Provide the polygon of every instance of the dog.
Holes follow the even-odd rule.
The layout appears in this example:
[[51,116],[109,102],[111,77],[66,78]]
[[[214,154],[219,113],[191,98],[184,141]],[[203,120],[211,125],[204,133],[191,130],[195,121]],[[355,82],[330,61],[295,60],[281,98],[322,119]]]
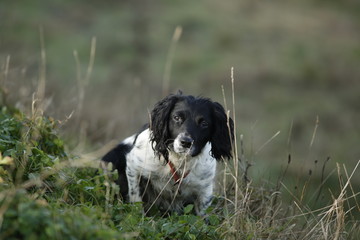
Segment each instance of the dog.
[[204,216],[207,208],[211,205],[212,200],[217,161],[232,158],[233,130],[233,120],[228,117],[223,107],[218,103],[207,98],[184,95],[180,92],[167,96],[156,104],[150,115],[150,122],[138,133],[125,139],[102,158],[103,164],[112,163],[114,169],[118,170],[118,177],[117,182],[120,187],[120,194],[123,199],[132,203],[143,202],[145,211],[155,206],[161,211],[182,213],[184,206],[193,203],[196,215]]

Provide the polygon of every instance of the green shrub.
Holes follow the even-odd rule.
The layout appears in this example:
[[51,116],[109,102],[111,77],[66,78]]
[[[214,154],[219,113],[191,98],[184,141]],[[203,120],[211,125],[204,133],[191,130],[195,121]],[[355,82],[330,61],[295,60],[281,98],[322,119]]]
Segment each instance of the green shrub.
[[10,205],[5,213],[0,236],[0,239],[28,239],[32,240],[49,239],[113,239],[122,237],[116,229],[112,229],[108,227],[100,221],[101,217],[102,211],[95,208],[88,208],[86,212],[81,208],[70,206],[66,208],[56,208],[49,206],[45,200],[37,200],[31,199],[25,192],[18,192],[11,201]]
[[1,177],[5,177],[8,181],[9,184],[19,184],[24,181],[38,177],[41,172],[52,167],[56,163],[57,163],[62,159],[66,158],[63,141],[58,137],[55,130],[56,122],[50,118],[42,117],[38,117],[35,119],[29,119],[17,110],[10,111],[6,107],[2,107],[0,114],[0,151],[4,157],[11,157],[14,161],[12,162],[13,166],[1,167],[2,175]]

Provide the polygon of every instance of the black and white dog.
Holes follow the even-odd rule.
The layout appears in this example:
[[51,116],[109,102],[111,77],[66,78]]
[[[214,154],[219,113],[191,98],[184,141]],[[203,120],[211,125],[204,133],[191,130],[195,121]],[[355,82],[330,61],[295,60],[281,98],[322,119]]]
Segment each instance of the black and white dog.
[[211,203],[216,169],[216,161],[231,157],[232,153],[233,127],[233,120],[229,118],[220,104],[205,98],[184,95],[180,93],[168,96],[156,104],[151,113],[150,122],[145,129],[139,133],[127,138],[102,158],[103,162],[107,163],[111,162],[119,174],[118,182],[123,199],[133,202],[144,202],[144,207],[148,209],[155,205],[161,210],[181,212],[185,204],[194,204],[196,213],[203,216],[205,211]]

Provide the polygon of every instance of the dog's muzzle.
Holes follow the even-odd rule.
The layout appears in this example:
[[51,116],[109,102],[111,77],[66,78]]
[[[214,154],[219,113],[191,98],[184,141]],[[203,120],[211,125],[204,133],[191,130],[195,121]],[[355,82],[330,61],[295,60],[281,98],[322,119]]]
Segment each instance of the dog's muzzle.
[[174,150],[176,153],[190,155],[190,156],[194,156],[197,154],[193,143],[194,143],[194,141],[188,134],[184,133],[180,133],[176,138],[174,141]]
[[194,140],[190,137],[185,135],[183,136],[181,136],[179,140],[180,141],[180,145],[184,148],[191,148],[192,145]]

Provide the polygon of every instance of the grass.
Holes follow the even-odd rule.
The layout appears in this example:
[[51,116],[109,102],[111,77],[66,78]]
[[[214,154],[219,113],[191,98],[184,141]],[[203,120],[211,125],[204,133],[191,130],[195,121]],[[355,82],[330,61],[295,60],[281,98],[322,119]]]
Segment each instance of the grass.
[[[172,215],[166,218],[158,216],[156,212],[150,217],[142,216],[141,205],[125,204],[115,197],[119,189],[113,182],[116,177],[116,173],[109,178],[96,167],[96,160],[101,152],[75,157],[65,153],[60,139],[56,138],[53,122],[44,118],[36,123],[19,113],[11,114],[3,107],[1,117],[3,129],[10,135],[1,134],[2,142],[10,145],[5,146],[8,150],[1,159],[1,239],[14,239],[18,238],[31,239],[40,239],[44,238],[61,239],[79,238],[94,239],[132,238],[149,239],[179,238],[184,239],[334,239],[347,239],[356,232],[355,223],[345,219],[352,219],[351,212],[345,208],[359,208],[359,204],[346,206],[358,193],[353,192],[347,193],[351,186],[351,180],[358,166],[350,173],[343,167],[346,177],[342,183],[341,193],[333,198],[333,203],[320,209],[311,209],[301,203],[300,196],[294,196],[293,203],[284,203],[282,196],[285,184],[279,178],[279,183],[274,189],[270,186],[257,186],[250,181],[245,184],[240,179],[247,179],[251,176],[235,177],[236,171],[232,163],[226,165],[222,182],[225,183],[208,212],[207,221],[191,214],[192,206],[186,207],[184,215]],[[21,154],[24,149],[31,149],[31,154]],[[27,131],[25,138],[20,133],[25,127]],[[35,134],[37,142],[32,141]],[[240,171],[237,173],[246,174],[246,172]],[[47,144],[37,144],[43,141]],[[10,137],[5,141],[4,136]],[[341,166],[338,170],[340,175]]]
[[[320,187],[316,190],[310,188],[314,181],[310,177],[297,183],[300,192],[289,189],[286,179],[291,162],[291,155],[289,155],[287,165],[279,175],[275,183],[269,182],[260,184],[252,181],[249,170],[252,166],[250,161],[255,157],[245,153],[243,136],[235,140],[233,161],[225,162],[220,171],[218,189],[215,199],[205,219],[192,214],[193,205],[186,206],[184,215],[174,214],[165,218],[155,211],[149,216],[144,216],[140,205],[123,203],[117,196],[119,189],[115,182],[117,172],[109,176],[98,168],[98,160],[107,150],[108,146],[95,152],[85,154],[78,151],[65,150],[65,145],[62,139],[58,137],[57,129],[61,122],[43,115],[44,99],[45,81],[40,77],[41,86],[34,96],[30,117],[9,106],[2,105],[1,114],[0,150],[2,154],[0,161],[0,239],[173,239],[355,239],[358,232],[357,227],[359,223],[353,213],[360,210],[357,198],[359,194],[353,187],[351,182],[360,162],[350,171],[343,165],[337,165],[336,172],[339,177],[340,193],[330,188],[331,198],[326,200],[329,204],[314,208],[306,202],[307,195],[311,195],[317,200],[324,190],[323,186],[327,180],[325,173],[326,160],[323,166]],[[255,155],[275,138],[277,133],[251,154]],[[235,109],[234,76],[232,70],[232,105]],[[316,124],[311,140],[312,145],[317,129]],[[235,121],[235,110],[231,112]]]

